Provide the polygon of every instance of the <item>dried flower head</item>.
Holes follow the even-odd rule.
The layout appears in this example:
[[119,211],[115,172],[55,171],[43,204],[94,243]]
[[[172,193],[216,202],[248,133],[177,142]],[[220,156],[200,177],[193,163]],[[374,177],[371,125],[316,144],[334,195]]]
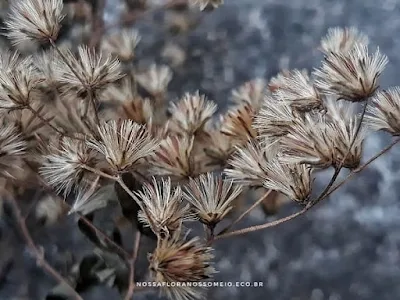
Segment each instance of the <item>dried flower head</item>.
[[271,152],[277,148],[268,149],[264,144],[270,144],[264,140],[262,141],[250,141],[245,146],[237,147],[231,158],[228,161],[228,166],[224,171],[227,177],[235,182],[245,185],[254,186],[262,186],[264,180],[269,177],[267,171],[268,169],[268,162],[276,153]]
[[38,74],[37,70],[33,65],[30,58],[21,59],[17,53],[6,52],[0,54],[0,108],[6,109],[23,108],[25,107],[37,98],[39,94],[38,87],[43,82],[43,78]]
[[96,53],[94,49],[89,48],[85,46],[79,46],[78,50],[78,54],[75,58],[71,51],[64,51],[63,55],[66,59],[57,60],[57,66],[55,70],[55,73],[57,80],[66,85],[67,90],[73,89],[79,93],[83,93],[87,91],[94,91],[106,88],[108,84],[115,82],[122,77],[120,73],[120,62],[110,55],[104,55],[104,53]]
[[18,132],[17,128],[12,124],[8,123],[5,124],[1,121],[0,136],[0,176],[13,178],[13,171],[16,169],[20,169],[20,160],[25,153],[26,148],[27,144],[22,137]]
[[141,212],[139,214],[139,220],[151,228],[156,235],[160,237],[166,237],[171,235],[175,232],[180,231],[183,221],[193,220],[193,216],[190,212],[190,206],[183,203],[182,192],[180,186],[173,188],[171,184],[171,178],[163,179],[159,183],[154,177],[151,183],[144,183],[143,190],[135,193],[137,199],[135,200],[142,202],[147,213]]
[[56,40],[61,27],[60,23],[64,17],[62,13],[63,5],[63,0],[15,0],[11,2],[10,13],[5,23],[5,24],[9,31],[7,35],[12,40],[13,44],[18,44],[28,40],[43,42],[54,41]]
[[232,99],[235,104],[240,105],[247,104],[251,106],[254,111],[258,111],[262,104],[262,102],[266,93],[266,81],[260,78],[258,78],[247,82],[238,88],[232,91]]
[[367,36],[354,27],[347,27],[345,28],[335,27],[333,28],[329,28],[326,36],[321,40],[321,44],[320,48],[323,53],[327,55],[331,53],[346,53],[353,49],[357,44],[362,45],[368,45],[369,40]]
[[254,111],[252,109],[250,105],[246,104],[228,111],[223,118],[221,129],[221,133],[233,138],[235,142],[240,144],[256,137],[257,133],[253,126]]
[[170,109],[171,117],[171,121],[170,125],[175,127],[177,132],[184,132],[188,134],[194,134],[203,129],[204,126],[207,121],[210,120],[217,109],[217,105],[213,101],[207,100],[204,95],[200,95],[198,91],[194,94],[186,93],[182,99],[177,103],[171,103]]
[[129,61],[133,59],[135,55],[135,49],[139,42],[140,42],[141,38],[138,31],[134,29],[128,30],[129,29],[124,29],[119,32],[111,35],[106,36],[102,41],[101,45],[101,49],[106,52],[116,55],[121,61]]
[[319,109],[323,108],[323,102],[321,97],[315,86],[314,86],[309,77],[308,74],[296,69],[286,74],[282,75],[279,86],[275,91],[275,95],[278,100],[284,101],[294,109],[303,112],[307,112],[315,109]]
[[354,102],[363,101],[374,94],[378,87],[378,79],[388,61],[387,57],[381,54],[378,48],[374,54],[370,55],[366,45],[356,44],[352,50],[345,53],[332,53],[324,58],[324,61],[321,69],[317,69],[314,73],[317,78],[315,82],[316,87],[324,93],[328,95],[337,95],[343,99]]
[[372,99],[372,104],[367,107],[367,112],[368,114],[365,118],[367,125],[372,129],[377,131],[382,130],[386,131],[396,136],[400,135],[400,87],[395,87],[387,90],[379,91],[376,94]]
[[[337,168],[343,161],[343,167],[353,169],[358,167],[361,161],[363,141],[366,135],[366,131],[362,126],[358,132],[357,131],[360,120],[360,116],[355,113],[354,104],[342,101],[340,102],[331,99],[327,105],[328,111],[327,116],[327,120],[329,127],[329,135],[331,139],[334,151],[333,150],[334,164]],[[352,141],[356,135],[354,142]]]
[[263,182],[265,188],[281,192],[290,199],[302,204],[307,204],[310,199],[312,188],[312,177],[311,179],[312,168],[304,164],[292,163],[294,164],[281,162],[277,157],[268,163],[268,179]]
[[144,127],[130,120],[112,120],[98,127],[99,136],[99,140],[93,139],[88,142],[89,146],[104,155],[109,165],[113,170],[115,172],[122,172],[129,169],[141,159],[151,154],[158,146],[158,141],[154,139],[150,132]]
[[253,126],[257,131],[259,136],[262,138],[278,137],[286,135],[289,131],[295,120],[299,118],[295,111],[290,107],[288,103],[278,100],[270,96],[266,96],[261,109],[255,118]]
[[161,141],[161,143],[158,148],[149,160],[154,169],[153,172],[158,175],[172,176],[179,178],[187,178],[193,175],[193,160],[192,153],[194,138],[193,136],[189,137],[185,135],[183,136],[173,135],[167,137]]
[[172,72],[169,67],[165,65],[157,66],[156,64],[152,64],[146,72],[135,75],[135,78],[138,83],[151,94],[154,96],[156,96],[165,92],[168,86],[168,85],[172,78]]
[[200,8],[201,11],[205,10],[206,8],[210,8],[214,9],[217,8],[224,3],[224,0],[190,0],[190,3]]
[[282,160],[289,163],[293,163],[308,164],[320,168],[328,168],[334,164],[334,148],[332,142],[332,132],[324,117],[319,115],[314,120],[312,116],[306,115],[304,121],[296,121],[287,135],[281,138],[280,142],[284,156]]
[[45,195],[39,202],[36,207],[35,211],[35,215],[39,220],[43,220],[46,225],[51,225],[57,222],[65,213],[65,207],[63,202],[57,197],[53,195]]
[[74,185],[85,184],[90,181],[92,177],[92,173],[86,170],[85,167],[95,167],[97,162],[96,153],[86,145],[86,143],[82,141],[78,141],[68,138],[64,138],[61,143],[61,145],[50,145],[50,153],[44,156],[44,160],[39,172],[47,181],[50,185],[56,188],[57,192],[63,191],[64,196],[68,195]]
[[[199,282],[211,278],[216,271],[211,265],[212,260],[215,256],[211,253],[213,249],[199,243],[199,238],[194,238],[190,240],[181,240],[179,235],[175,234],[172,238],[162,240],[153,253],[149,255],[149,268],[153,278],[156,282],[165,283],[188,282]],[[172,300],[180,300],[199,299],[203,298],[201,291],[192,286],[183,286],[163,287],[162,291]]]
[[201,174],[198,178],[194,179],[191,178],[184,193],[184,198],[192,204],[195,208],[195,210],[201,222],[213,228],[218,223],[222,220],[233,207],[232,205],[234,200],[238,197],[242,190],[241,186],[235,185],[234,186],[232,180],[225,180],[220,176],[215,176],[211,173]]

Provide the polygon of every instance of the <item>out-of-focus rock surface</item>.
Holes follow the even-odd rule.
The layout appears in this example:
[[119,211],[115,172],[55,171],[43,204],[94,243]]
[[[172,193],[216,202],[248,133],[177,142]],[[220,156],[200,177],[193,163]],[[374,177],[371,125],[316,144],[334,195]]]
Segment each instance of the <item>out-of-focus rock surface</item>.
[[[393,150],[305,216],[278,227],[218,242],[216,248],[217,281],[263,281],[264,288],[214,288],[209,291],[207,299],[258,300],[262,299],[285,300],[394,300],[400,298],[400,184],[400,147]],[[164,29],[154,26],[159,20],[140,22],[137,27],[143,36],[138,48],[138,56],[149,62],[155,57],[159,63],[163,46],[172,39],[186,50],[186,63],[174,69],[175,76],[172,85],[172,96],[199,89],[223,106],[229,98],[230,90],[245,81],[257,77],[269,78],[282,68],[311,68],[319,66],[322,57],[317,48],[320,39],[331,26],[355,26],[369,35],[373,47],[378,46],[389,58],[390,62],[382,77],[382,88],[400,83],[400,2],[392,0],[225,0],[226,4],[214,12],[204,14],[201,25],[187,36],[164,37]],[[0,285],[0,299],[43,299],[43,295],[52,284],[35,265],[25,250],[20,245],[9,226],[3,221],[0,226],[2,232],[0,248],[2,258],[11,255],[18,258],[17,263]],[[35,233],[35,240],[44,246],[51,261],[57,265],[60,249],[75,247],[84,251],[88,248],[88,244],[72,224],[72,219],[44,232]],[[365,158],[370,157],[388,142],[388,136],[373,135],[366,141]],[[117,292],[101,288],[84,295],[85,299],[117,299]],[[262,223],[267,220],[260,210],[256,210],[240,226]],[[280,211],[279,217],[291,213],[297,207],[289,206]],[[321,186],[328,178],[328,174],[322,174],[317,183]],[[24,289],[29,291],[29,298],[18,298],[18,292],[25,294]],[[147,295],[145,299],[154,299],[155,295]],[[12,254],[7,249],[13,245]]]

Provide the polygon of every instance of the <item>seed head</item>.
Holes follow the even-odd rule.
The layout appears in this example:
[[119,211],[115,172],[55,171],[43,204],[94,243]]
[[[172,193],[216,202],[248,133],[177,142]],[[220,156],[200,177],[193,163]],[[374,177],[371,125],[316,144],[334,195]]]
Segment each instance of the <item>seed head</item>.
[[378,87],[378,79],[388,61],[387,57],[381,54],[378,48],[374,54],[370,55],[366,45],[356,44],[352,50],[345,53],[332,53],[326,56],[321,69],[317,69],[314,73],[317,78],[315,82],[316,87],[324,93],[328,95],[337,95],[342,99],[355,102],[363,101],[374,94]]
[[221,133],[233,138],[239,144],[247,141],[256,137],[258,132],[252,127],[253,122],[254,112],[250,105],[246,104],[228,111],[223,118],[221,130]]
[[58,81],[65,84],[67,90],[74,90],[81,94],[88,90],[95,91],[106,88],[108,84],[110,84],[121,78],[120,69],[120,62],[110,55],[104,55],[104,53],[96,53],[94,49],[91,49],[85,46],[79,46],[78,51],[78,55],[74,56],[71,51],[64,51],[63,55],[66,59],[61,59],[57,61],[57,66],[55,70],[55,75]]
[[258,78],[251,81],[247,82],[238,88],[232,91],[232,99],[235,104],[240,105],[246,104],[251,106],[254,111],[258,111],[262,104],[262,102],[266,93],[266,83],[262,78]]
[[367,108],[367,112],[368,114],[365,118],[367,125],[372,129],[377,131],[380,130],[386,131],[390,133],[395,136],[400,135],[400,87],[395,87],[387,90],[379,91],[376,94],[372,99],[372,103]]
[[99,140],[93,139],[88,142],[89,147],[93,148],[103,155],[114,172],[118,173],[119,172],[127,171],[141,159],[151,154],[158,146],[158,141],[155,140],[145,127],[138,124],[130,120],[112,120],[98,127]]
[[7,36],[12,40],[13,44],[18,44],[28,40],[44,43],[50,40],[54,41],[56,40],[61,27],[60,23],[64,17],[62,13],[63,5],[63,0],[15,0],[11,2],[10,13],[5,23],[8,30]]
[[140,42],[141,38],[137,30],[131,29],[132,30],[124,29],[119,32],[105,37],[102,41],[101,45],[101,49],[106,52],[117,56],[121,61],[126,62],[130,61],[134,58],[135,54],[135,49],[139,42]]
[[25,153],[26,148],[27,144],[19,133],[17,129],[13,124],[1,122],[0,135],[0,176],[11,178],[13,178],[13,171],[16,169],[20,169],[20,160]]
[[[215,269],[211,266],[211,262],[214,257],[212,253],[212,248],[201,245],[198,237],[192,239],[188,241],[180,239],[179,235],[175,234],[172,238],[162,240],[153,253],[149,255],[150,270],[154,280],[161,283],[192,282],[199,282],[211,278],[214,273],[216,273]],[[201,291],[191,286],[180,286],[176,287],[165,287],[161,290],[172,300],[179,300],[202,299]]]
[[145,72],[140,74],[136,74],[135,77],[136,80],[139,84],[141,86],[151,94],[154,96],[164,93],[167,89],[168,85],[172,78],[172,73],[169,67],[165,65],[158,66],[154,64]]
[[339,26],[334,28],[329,28],[327,34],[321,41],[320,50],[326,55],[333,53],[346,53],[354,49],[355,45],[368,45],[369,40],[367,36],[360,32],[357,28],[353,27],[340,28]]
[[214,9],[217,8],[224,3],[224,0],[190,0],[190,3],[200,8],[201,11],[205,10],[206,8],[210,8]]
[[206,100],[206,97],[204,95],[200,95],[198,91],[194,94],[186,93],[184,97],[177,103],[171,103],[170,109],[171,115],[171,125],[175,127],[177,131],[182,131],[188,134],[194,134],[199,131],[202,130],[206,122],[211,119],[213,115],[217,109],[217,105],[212,101]]
[[321,109],[323,106],[322,98],[316,88],[310,80],[307,74],[296,69],[282,76],[280,84],[275,93],[276,98],[285,102],[292,107],[292,108],[301,112],[308,112],[315,109]]
[[215,177],[210,173],[205,174],[201,174],[198,178],[194,179],[191,178],[187,187],[184,193],[184,198],[194,206],[196,212],[199,217],[201,222],[211,227],[213,227],[222,220],[233,207],[232,205],[234,200],[238,197],[242,190],[241,186],[233,185],[232,180],[223,180],[221,176]]
[[91,173],[85,169],[85,166],[91,167],[95,167],[97,162],[96,153],[91,149],[87,147],[86,143],[82,141],[78,141],[68,138],[64,138],[60,146],[58,147],[54,145],[50,146],[50,153],[44,156],[44,161],[40,169],[40,174],[46,179],[49,184],[57,189],[57,193],[63,191],[64,196],[66,197],[74,186],[80,184],[85,185],[93,177]]
[[166,237],[181,229],[183,221],[193,220],[193,216],[190,212],[190,207],[187,203],[185,206],[182,202],[182,191],[180,187],[173,188],[171,184],[171,178],[163,179],[159,183],[154,177],[151,183],[145,183],[143,186],[143,190],[135,193],[138,201],[143,202],[147,215],[141,211],[139,214],[139,219],[145,224],[150,227],[157,236],[162,237]]

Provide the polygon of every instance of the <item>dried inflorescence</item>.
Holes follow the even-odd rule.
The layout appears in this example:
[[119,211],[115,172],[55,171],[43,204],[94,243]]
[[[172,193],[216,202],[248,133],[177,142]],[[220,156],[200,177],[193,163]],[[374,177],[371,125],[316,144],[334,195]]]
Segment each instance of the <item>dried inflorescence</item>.
[[105,37],[102,41],[101,45],[101,49],[106,52],[117,56],[120,61],[128,62],[132,60],[135,56],[135,49],[139,42],[140,42],[141,38],[138,31],[134,29],[130,30],[124,29],[119,32]]
[[367,36],[354,27],[343,28],[337,27],[329,28],[326,36],[321,41],[320,49],[324,54],[328,55],[332,53],[345,53],[353,49],[357,44],[367,45],[369,40]]

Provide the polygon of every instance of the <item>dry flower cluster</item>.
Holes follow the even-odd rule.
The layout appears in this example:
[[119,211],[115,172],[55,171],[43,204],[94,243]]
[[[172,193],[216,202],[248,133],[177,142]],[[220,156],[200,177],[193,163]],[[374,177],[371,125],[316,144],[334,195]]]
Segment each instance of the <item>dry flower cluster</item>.
[[[341,168],[347,168],[351,177],[395,144],[398,140],[365,164],[361,165],[363,142],[369,130],[383,130],[395,136],[400,135],[400,87],[379,91],[379,78],[388,60],[379,50],[370,52],[367,37],[354,28],[334,28],[322,39],[320,48],[324,56],[323,63],[310,74],[305,70],[284,70],[268,82],[259,78],[246,83],[232,91],[232,104],[226,113],[217,116],[217,104],[198,92],[184,94],[178,101],[169,102],[167,90],[173,74],[168,66],[152,65],[145,71],[134,71],[130,62],[136,58],[135,48],[140,46],[140,33],[133,29],[124,29],[118,33],[102,36],[93,48],[89,43],[68,49],[57,42],[65,17],[62,0],[10,1],[10,12],[6,21],[7,35],[14,46],[33,41],[44,49],[32,54],[21,54],[16,50],[3,51],[0,55],[0,106],[2,126],[0,130],[0,168],[2,197],[12,202],[19,226],[42,267],[60,282],[68,282],[46,262],[31,238],[21,215],[17,199],[24,190],[41,187],[50,192],[38,207],[40,214],[60,215],[67,211],[59,207],[73,201],[68,210],[69,214],[77,214],[81,223],[103,237],[103,248],[119,255],[130,270],[129,285],[124,291],[127,300],[134,292],[134,262],[138,251],[131,256],[90,222],[94,212],[106,206],[110,193],[116,193],[124,215],[142,234],[157,240],[157,247],[148,257],[150,279],[160,282],[209,280],[214,275],[212,246],[217,240],[277,225],[301,215],[325,198],[346,181],[334,185]],[[234,231],[230,229],[263,201],[271,201],[272,191],[304,206],[300,211],[283,219]],[[264,195],[224,229],[216,230],[222,221],[229,219],[245,193],[252,189],[262,189]],[[203,297],[202,290],[184,286],[162,289],[172,299],[197,299]],[[319,170],[333,168],[335,173],[324,191],[317,196],[313,195],[313,181]],[[200,221],[204,228],[204,237],[188,238],[189,224]],[[218,7],[224,1],[191,1],[201,9]],[[76,300],[81,298],[70,283],[70,288]],[[57,200],[51,189],[63,198]]]

